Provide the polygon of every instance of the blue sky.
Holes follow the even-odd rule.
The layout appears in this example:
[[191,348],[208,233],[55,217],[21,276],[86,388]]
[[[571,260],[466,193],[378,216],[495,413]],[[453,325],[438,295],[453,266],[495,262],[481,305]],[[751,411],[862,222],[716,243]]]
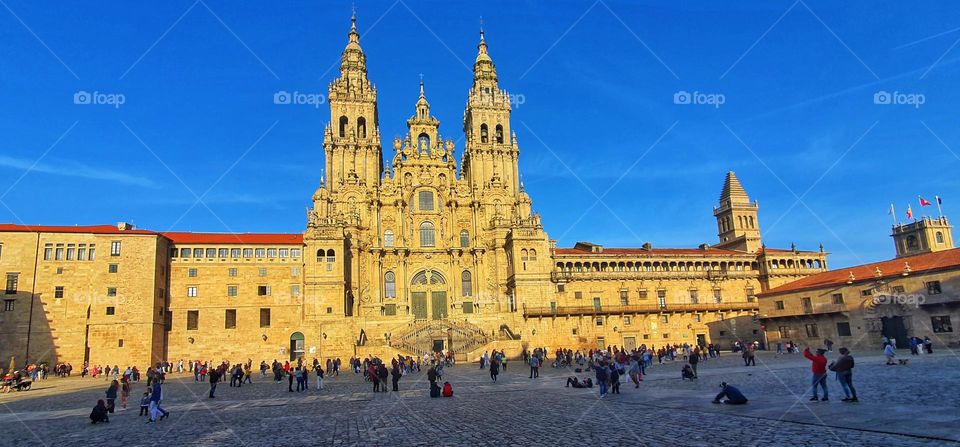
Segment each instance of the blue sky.
[[[918,215],[917,195],[944,197],[945,215],[959,204],[960,128],[956,127],[957,77],[960,58],[960,10],[950,3],[771,1],[719,5],[715,2],[519,1],[471,2],[357,1],[358,24],[371,78],[378,87],[380,124],[388,156],[392,137],[405,134],[405,120],[412,114],[422,72],[433,113],[441,119],[441,132],[463,150],[461,124],[482,15],[488,43],[503,87],[523,100],[514,108],[513,127],[519,138],[523,179],[548,232],[563,247],[584,239],[610,246],[692,246],[717,240],[713,212],[726,170],[734,170],[760,207],[761,230],[768,246],[814,249],[824,243],[834,268],[892,257],[889,205],[894,202],[901,219],[909,202]],[[163,231],[300,232],[305,226],[304,211],[321,175],[323,127],[330,117],[325,106],[273,104],[273,94],[280,90],[323,94],[334,76],[349,26],[350,2],[281,2],[171,1],[148,5],[117,1],[87,5],[4,0],[0,13],[0,135],[0,222],[68,225],[132,221],[140,227]],[[78,91],[123,95],[122,106],[73,103]],[[700,93],[699,99],[722,98],[723,105],[674,103],[678,92]],[[899,93],[887,104],[875,104],[878,92]]]

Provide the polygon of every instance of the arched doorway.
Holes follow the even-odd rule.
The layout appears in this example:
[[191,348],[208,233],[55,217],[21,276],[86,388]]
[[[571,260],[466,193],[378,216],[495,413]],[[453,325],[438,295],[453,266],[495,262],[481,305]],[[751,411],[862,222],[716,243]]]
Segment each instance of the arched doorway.
[[413,314],[415,320],[426,320],[428,317],[428,309],[430,318],[437,320],[446,318],[448,313],[447,308],[447,302],[446,281],[442,274],[436,271],[430,270],[422,270],[414,275],[410,284],[411,313]]
[[305,345],[304,340],[305,340],[304,335],[300,332],[294,332],[290,338],[290,360],[294,361],[303,357],[305,352],[304,345]]

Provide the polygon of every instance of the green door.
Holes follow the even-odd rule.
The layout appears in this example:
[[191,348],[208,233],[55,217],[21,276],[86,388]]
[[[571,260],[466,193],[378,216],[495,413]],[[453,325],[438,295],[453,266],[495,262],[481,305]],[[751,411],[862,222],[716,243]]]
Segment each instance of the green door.
[[427,319],[427,305],[426,292],[411,292],[412,305],[412,309],[413,313],[415,319]]
[[433,291],[432,294],[432,301],[433,319],[443,319],[447,317],[447,306],[446,293],[441,291]]

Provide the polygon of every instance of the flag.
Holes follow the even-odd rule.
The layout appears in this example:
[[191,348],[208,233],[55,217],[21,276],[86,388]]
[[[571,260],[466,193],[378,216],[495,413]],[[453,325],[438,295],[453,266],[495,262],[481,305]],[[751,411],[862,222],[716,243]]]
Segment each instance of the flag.
[[923,198],[921,197],[923,196],[918,196],[919,202],[921,206],[930,206],[931,204],[932,203],[928,201]]
[[913,217],[913,215],[912,210],[910,205],[908,205],[906,213],[908,219],[912,219]]
[[891,216],[895,215],[894,205],[891,203],[888,213],[888,215],[892,215]]
[[938,205],[942,205],[942,200],[939,196],[935,196],[935,199]]

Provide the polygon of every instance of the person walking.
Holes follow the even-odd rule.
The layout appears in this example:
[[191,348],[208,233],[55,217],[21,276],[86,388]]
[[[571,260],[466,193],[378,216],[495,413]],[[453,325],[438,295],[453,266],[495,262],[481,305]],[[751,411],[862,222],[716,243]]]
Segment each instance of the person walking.
[[693,371],[695,378],[697,375],[697,371],[698,365],[700,358],[699,351],[695,350],[693,355],[688,359],[688,363],[690,364]]
[[113,380],[111,384],[108,388],[105,393],[106,397],[106,408],[109,413],[114,413],[115,407],[115,401],[117,397],[119,390],[119,383],[117,380]]
[[607,389],[609,378],[609,370],[602,360],[595,369],[595,375],[596,379],[599,389],[599,397],[602,398],[607,394]]
[[208,398],[215,398],[215,391],[218,383],[221,379],[221,374],[219,369],[215,368],[210,370],[208,376],[210,386]]
[[846,402],[858,402],[856,391],[853,385],[852,376],[852,370],[855,364],[854,359],[846,347],[842,347],[838,350],[841,355],[837,359],[829,365],[829,369],[835,372],[837,378],[846,397],[841,401]]
[[130,393],[131,389],[129,381],[127,377],[121,379],[120,395],[121,401],[121,406],[123,409],[127,409],[128,400]]
[[150,394],[149,419],[147,423],[155,422],[159,419],[156,417],[160,414],[159,421],[169,416],[170,412],[163,409],[160,406],[163,396],[162,387],[159,381],[154,381],[152,390]]
[[894,361],[895,355],[896,357],[894,345],[891,343],[886,343],[884,350],[884,355],[886,359],[886,365],[897,365]]
[[392,364],[391,376],[392,380],[392,389],[395,393],[399,391],[398,384],[400,379],[402,375],[401,369],[398,362],[395,359]]
[[[810,401],[828,401],[828,391],[826,377],[826,368],[827,360],[824,354],[826,349],[818,348],[815,355],[811,354],[809,347],[806,347],[803,353],[804,357],[811,361],[811,366],[812,378],[811,382],[812,394]],[[823,391],[823,398],[819,399],[817,389],[818,385]]]
[[492,381],[496,382],[500,367],[500,363],[496,355],[495,355],[490,364],[489,368],[490,376]]
[[611,363],[609,370],[609,375],[611,386],[611,394],[620,394],[620,375],[616,363]]
[[530,359],[530,369],[531,367],[530,375],[529,379],[538,378],[539,376],[539,371],[540,359],[537,355],[533,355]]

